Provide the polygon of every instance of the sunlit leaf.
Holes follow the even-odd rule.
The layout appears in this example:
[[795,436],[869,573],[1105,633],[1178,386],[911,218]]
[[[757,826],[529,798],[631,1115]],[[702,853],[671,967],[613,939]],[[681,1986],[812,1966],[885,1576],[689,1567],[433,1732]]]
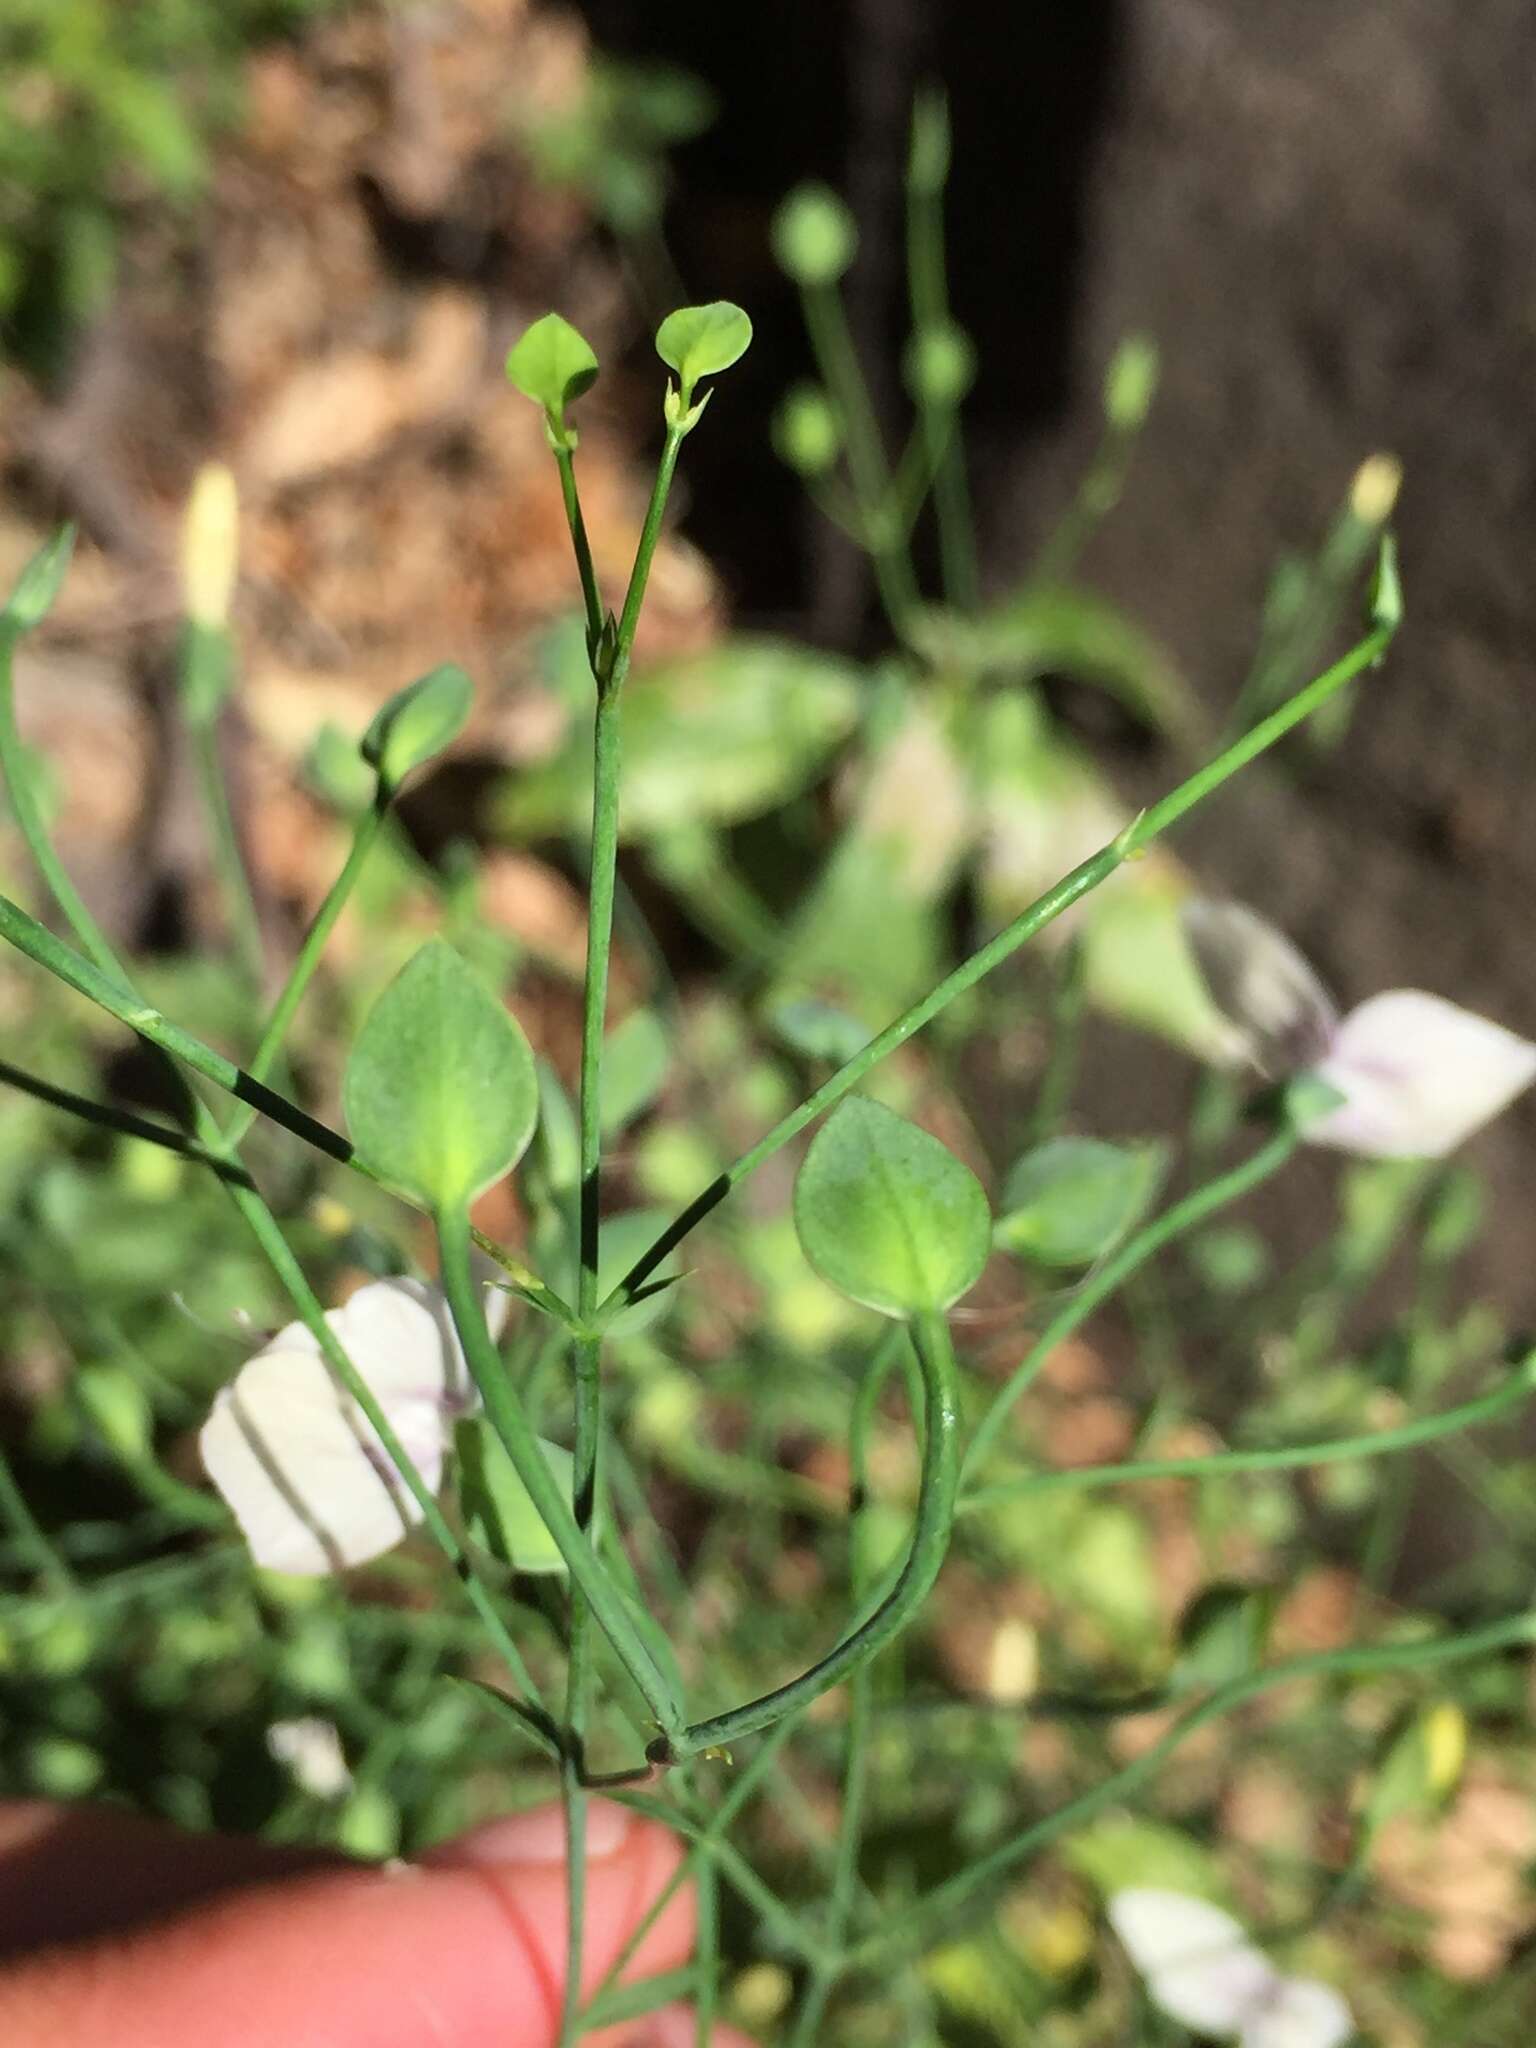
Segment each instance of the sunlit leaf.
[[349,1131],[360,1152],[385,1179],[430,1208],[466,1202],[509,1170],[521,1156],[535,1127],[538,1093],[532,1053],[515,1019],[446,942],[435,938],[417,952],[374,1004],[348,1062],[342,1095]]
[[856,1301],[890,1315],[905,1316],[946,1309],[976,1283],[989,1253],[991,1220],[985,1193],[972,1173],[932,1136],[865,1096],[846,1099],[814,1139],[795,1183],[795,1225],[808,1261],[827,1282]]
[[1005,1185],[994,1235],[998,1246],[1047,1266],[1087,1265],[1113,1248],[1147,1209],[1167,1163],[1161,1145],[1115,1145],[1089,1137],[1062,1137],[1033,1148],[1016,1163]]

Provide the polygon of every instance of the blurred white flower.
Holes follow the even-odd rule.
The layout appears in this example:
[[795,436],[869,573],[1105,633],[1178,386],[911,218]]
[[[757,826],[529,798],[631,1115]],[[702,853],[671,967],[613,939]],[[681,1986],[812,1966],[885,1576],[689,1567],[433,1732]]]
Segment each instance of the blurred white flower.
[[336,1726],[326,1719],[310,1716],[272,1723],[267,1730],[266,1746],[273,1760],[285,1766],[300,1789],[319,1799],[336,1799],[350,1788],[352,1781]]
[[1500,1112],[1536,1078],[1536,1045],[1436,995],[1414,990],[1391,991],[1370,998],[1343,1017],[1310,965],[1282,934],[1242,905],[1195,900],[1182,913],[1193,954],[1215,1004],[1233,1030],[1233,1052],[1270,1078],[1308,1071],[1334,1088],[1344,1100],[1306,1125],[1307,1140],[1371,1157],[1443,1157]]
[[1240,2048],[1337,2048],[1354,2033],[1349,2007],[1337,1991],[1315,1979],[1283,1976],[1230,1916],[1200,1898],[1161,1889],[1137,1888],[1117,1892],[1108,1902],[1108,1918],[1143,1980],[1152,2003],[1174,2021],[1201,2034],[1236,2041]]
[[[204,1469],[232,1510],[258,1565],[292,1574],[318,1577],[367,1560],[392,1548],[421,1518],[421,1509],[395,1470],[376,1432],[330,1372],[315,1338],[301,1322],[285,1327],[222,1388],[199,1438]],[[445,1299],[438,1290],[412,1278],[396,1278],[366,1284],[326,1318],[431,1492],[438,1491],[455,1419],[475,1409],[477,1399]],[[491,1296],[492,1324],[507,1297]]]

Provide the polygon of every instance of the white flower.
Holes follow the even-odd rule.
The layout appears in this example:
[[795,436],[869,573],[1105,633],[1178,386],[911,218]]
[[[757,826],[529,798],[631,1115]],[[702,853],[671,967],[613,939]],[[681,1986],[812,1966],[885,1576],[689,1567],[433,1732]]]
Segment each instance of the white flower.
[[[232,1510],[258,1565],[291,1574],[319,1576],[365,1561],[395,1546],[423,1513],[392,1464],[376,1432],[331,1373],[310,1330],[296,1322],[283,1329],[222,1388],[199,1438],[203,1465]],[[454,1421],[478,1403],[442,1293],[412,1278],[368,1283],[325,1319],[371,1391],[430,1491],[438,1491]]]
[[1431,993],[1401,989],[1372,997],[1341,1018],[1331,997],[1303,955],[1265,921],[1240,905],[1194,901],[1183,910],[1186,933],[1210,994],[1234,1031],[1234,1051],[1268,1077],[1309,1071],[1334,1088],[1344,1100],[1306,1125],[1307,1140],[1371,1157],[1442,1157],[1452,1151],[1536,1079],[1536,1046],[1494,1023]]
[[309,1716],[272,1723],[267,1729],[266,1747],[273,1760],[286,1766],[298,1786],[315,1798],[328,1800],[340,1797],[353,1783],[335,1724],[320,1717]]
[[1335,1990],[1317,1980],[1284,1976],[1249,1940],[1239,1923],[1202,1899],[1166,1890],[1139,1888],[1120,1891],[1107,1902],[1110,1921],[1143,1979],[1152,2003],[1174,2021],[1203,2035],[1235,2040],[1241,2048],[1337,2048],[1354,2032],[1349,2006]]

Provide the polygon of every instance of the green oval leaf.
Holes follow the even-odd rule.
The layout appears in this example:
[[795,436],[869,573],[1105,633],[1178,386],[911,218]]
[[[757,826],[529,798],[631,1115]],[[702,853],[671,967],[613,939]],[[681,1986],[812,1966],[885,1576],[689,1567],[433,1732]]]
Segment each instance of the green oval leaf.
[[[768,811],[802,788],[855,725],[864,678],[853,665],[787,641],[742,637],[698,655],[684,655],[634,672],[625,686],[624,771],[619,830],[627,843],[696,823],[731,823]],[[578,640],[575,648],[586,705],[571,721],[564,744],[554,758],[509,776],[497,805],[497,823],[518,840],[589,827],[592,746],[591,677]]]
[[990,1252],[991,1219],[985,1193],[972,1173],[931,1135],[868,1098],[854,1096],[839,1107],[813,1141],[796,1180],[794,1221],[806,1258],[822,1278],[850,1298],[883,1313],[902,1317],[945,1309],[974,1285]]
[[1165,1153],[1160,1145],[1120,1146],[1089,1138],[1054,1139],[1024,1154],[1009,1174],[994,1235],[998,1246],[1046,1266],[1088,1265],[1108,1251],[1145,1212],[1165,1169]]
[[663,320],[655,336],[658,356],[677,373],[686,405],[697,379],[728,369],[743,355],[753,337],[750,317],[738,306],[725,300],[676,310]]
[[[541,1575],[560,1574],[567,1570],[563,1557],[500,1440],[484,1420],[475,1418],[459,1422],[455,1435],[460,1464],[460,1485],[466,1528],[475,1541],[521,1573]],[[569,1505],[573,1490],[573,1458],[567,1450],[541,1437],[537,1443]]]
[[367,1163],[401,1191],[432,1209],[464,1204],[512,1168],[528,1144],[537,1117],[538,1091],[532,1052],[516,1020],[446,942],[434,938],[418,951],[373,1005],[348,1062],[343,1089],[344,1110],[350,1134]]
[[563,424],[565,406],[587,392],[599,373],[598,359],[583,335],[559,314],[551,311],[532,324],[510,351],[506,361],[506,373],[513,386]]
[[815,286],[833,283],[849,269],[857,250],[857,231],[852,212],[828,186],[809,182],[793,190],[775,212],[770,231],[773,253],[781,269],[799,285]]
[[374,767],[386,788],[392,791],[413,771],[447,748],[464,728],[473,702],[473,684],[465,671],[453,664],[443,664],[397,693],[380,708],[358,744],[363,759]]

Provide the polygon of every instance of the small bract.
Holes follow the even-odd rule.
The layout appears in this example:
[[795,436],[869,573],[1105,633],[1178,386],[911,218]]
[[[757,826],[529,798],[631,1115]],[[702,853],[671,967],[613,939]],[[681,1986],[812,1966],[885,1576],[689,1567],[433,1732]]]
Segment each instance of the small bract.
[[1234,1051],[1267,1076],[1310,1073],[1343,1099],[1306,1123],[1307,1140],[1369,1157],[1445,1157],[1536,1080],[1536,1046],[1499,1025],[1424,990],[1396,990],[1373,996],[1342,1017],[1308,961],[1278,932],[1242,905],[1197,901],[1185,907],[1184,924],[1194,955],[1214,1002],[1234,1029]]
[[[376,1432],[333,1376],[312,1333],[300,1322],[285,1327],[222,1388],[199,1438],[203,1466],[238,1522],[257,1564],[284,1573],[318,1577],[365,1561],[394,1547],[421,1518],[422,1510],[394,1468]],[[368,1386],[429,1490],[438,1490],[454,1420],[478,1404],[444,1296],[418,1279],[396,1278],[367,1284],[325,1318]],[[492,1294],[488,1305],[504,1315],[505,1295]]]
[[1228,1914],[1204,1900],[1183,1893],[1146,1888],[1117,1891],[1107,1904],[1110,1921],[1145,1983],[1149,1998],[1166,2016],[1200,2034],[1237,2042],[1240,2048],[1339,2048],[1354,2031],[1349,2007],[1337,1991],[1317,1980],[1283,1975]]

